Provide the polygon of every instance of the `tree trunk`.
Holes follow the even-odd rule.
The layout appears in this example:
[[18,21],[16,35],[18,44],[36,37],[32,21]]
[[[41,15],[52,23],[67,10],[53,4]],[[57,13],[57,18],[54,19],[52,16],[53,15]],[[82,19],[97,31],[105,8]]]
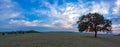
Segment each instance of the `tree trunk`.
[[95,29],[95,38],[97,38],[97,31]]
[[95,34],[95,38],[97,38],[97,27],[96,29],[97,24],[95,24],[95,30],[94,28]]

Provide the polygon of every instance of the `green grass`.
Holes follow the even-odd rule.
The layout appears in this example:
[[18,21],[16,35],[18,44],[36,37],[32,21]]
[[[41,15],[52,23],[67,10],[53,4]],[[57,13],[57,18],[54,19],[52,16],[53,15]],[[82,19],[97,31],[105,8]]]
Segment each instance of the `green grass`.
[[0,47],[120,47],[120,37],[110,36],[108,36],[98,35],[98,38],[94,38],[94,34],[84,34],[70,33],[27,33],[25,34],[9,34],[4,36],[0,35]]

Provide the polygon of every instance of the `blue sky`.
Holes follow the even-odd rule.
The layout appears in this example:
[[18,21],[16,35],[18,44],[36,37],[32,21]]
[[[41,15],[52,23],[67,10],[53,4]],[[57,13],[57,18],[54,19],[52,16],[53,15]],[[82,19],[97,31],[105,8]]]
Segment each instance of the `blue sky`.
[[79,17],[85,14],[90,13],[94,13],[96,12],[101,14],[106,18],[112,20],[113,24],[112,27],[113,25],[113,30],[118,31],[120,30],[120,4],[120,0],[0,0],[0,29],[2,31],[7,31],[24,30],[31,30],[48,31],[57,31],[55,30],[62,31],[77,31],[77,27],[76,22],[78,18]]

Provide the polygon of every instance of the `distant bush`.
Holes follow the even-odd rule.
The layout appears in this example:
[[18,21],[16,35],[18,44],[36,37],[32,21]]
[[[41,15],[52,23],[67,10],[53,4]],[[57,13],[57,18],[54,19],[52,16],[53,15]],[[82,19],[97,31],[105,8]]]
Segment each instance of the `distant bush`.
[[23,32],[27,33],[40,33],[40,32],[33,30],[30,30],[26,31]]
[[2,35],[5,35],[5,33],[2,33]]

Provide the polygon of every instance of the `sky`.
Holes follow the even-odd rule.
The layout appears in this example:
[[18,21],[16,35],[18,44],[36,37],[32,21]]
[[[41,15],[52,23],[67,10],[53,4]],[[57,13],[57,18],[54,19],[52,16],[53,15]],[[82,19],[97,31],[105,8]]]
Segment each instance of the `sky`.
[[69,31],[78,32],[77,27],[76,21],[77,21],[80,16],[90,13],[94,13],[96,12],[102,14],[106,19],[110,19],[112,22],[112,28],[113,26],[112,30],[117,31],[114,33],[120,33],[120,4],[120,0],[0,0],[0,31],[8,31],[25,30],[30,30],[47,31]]

